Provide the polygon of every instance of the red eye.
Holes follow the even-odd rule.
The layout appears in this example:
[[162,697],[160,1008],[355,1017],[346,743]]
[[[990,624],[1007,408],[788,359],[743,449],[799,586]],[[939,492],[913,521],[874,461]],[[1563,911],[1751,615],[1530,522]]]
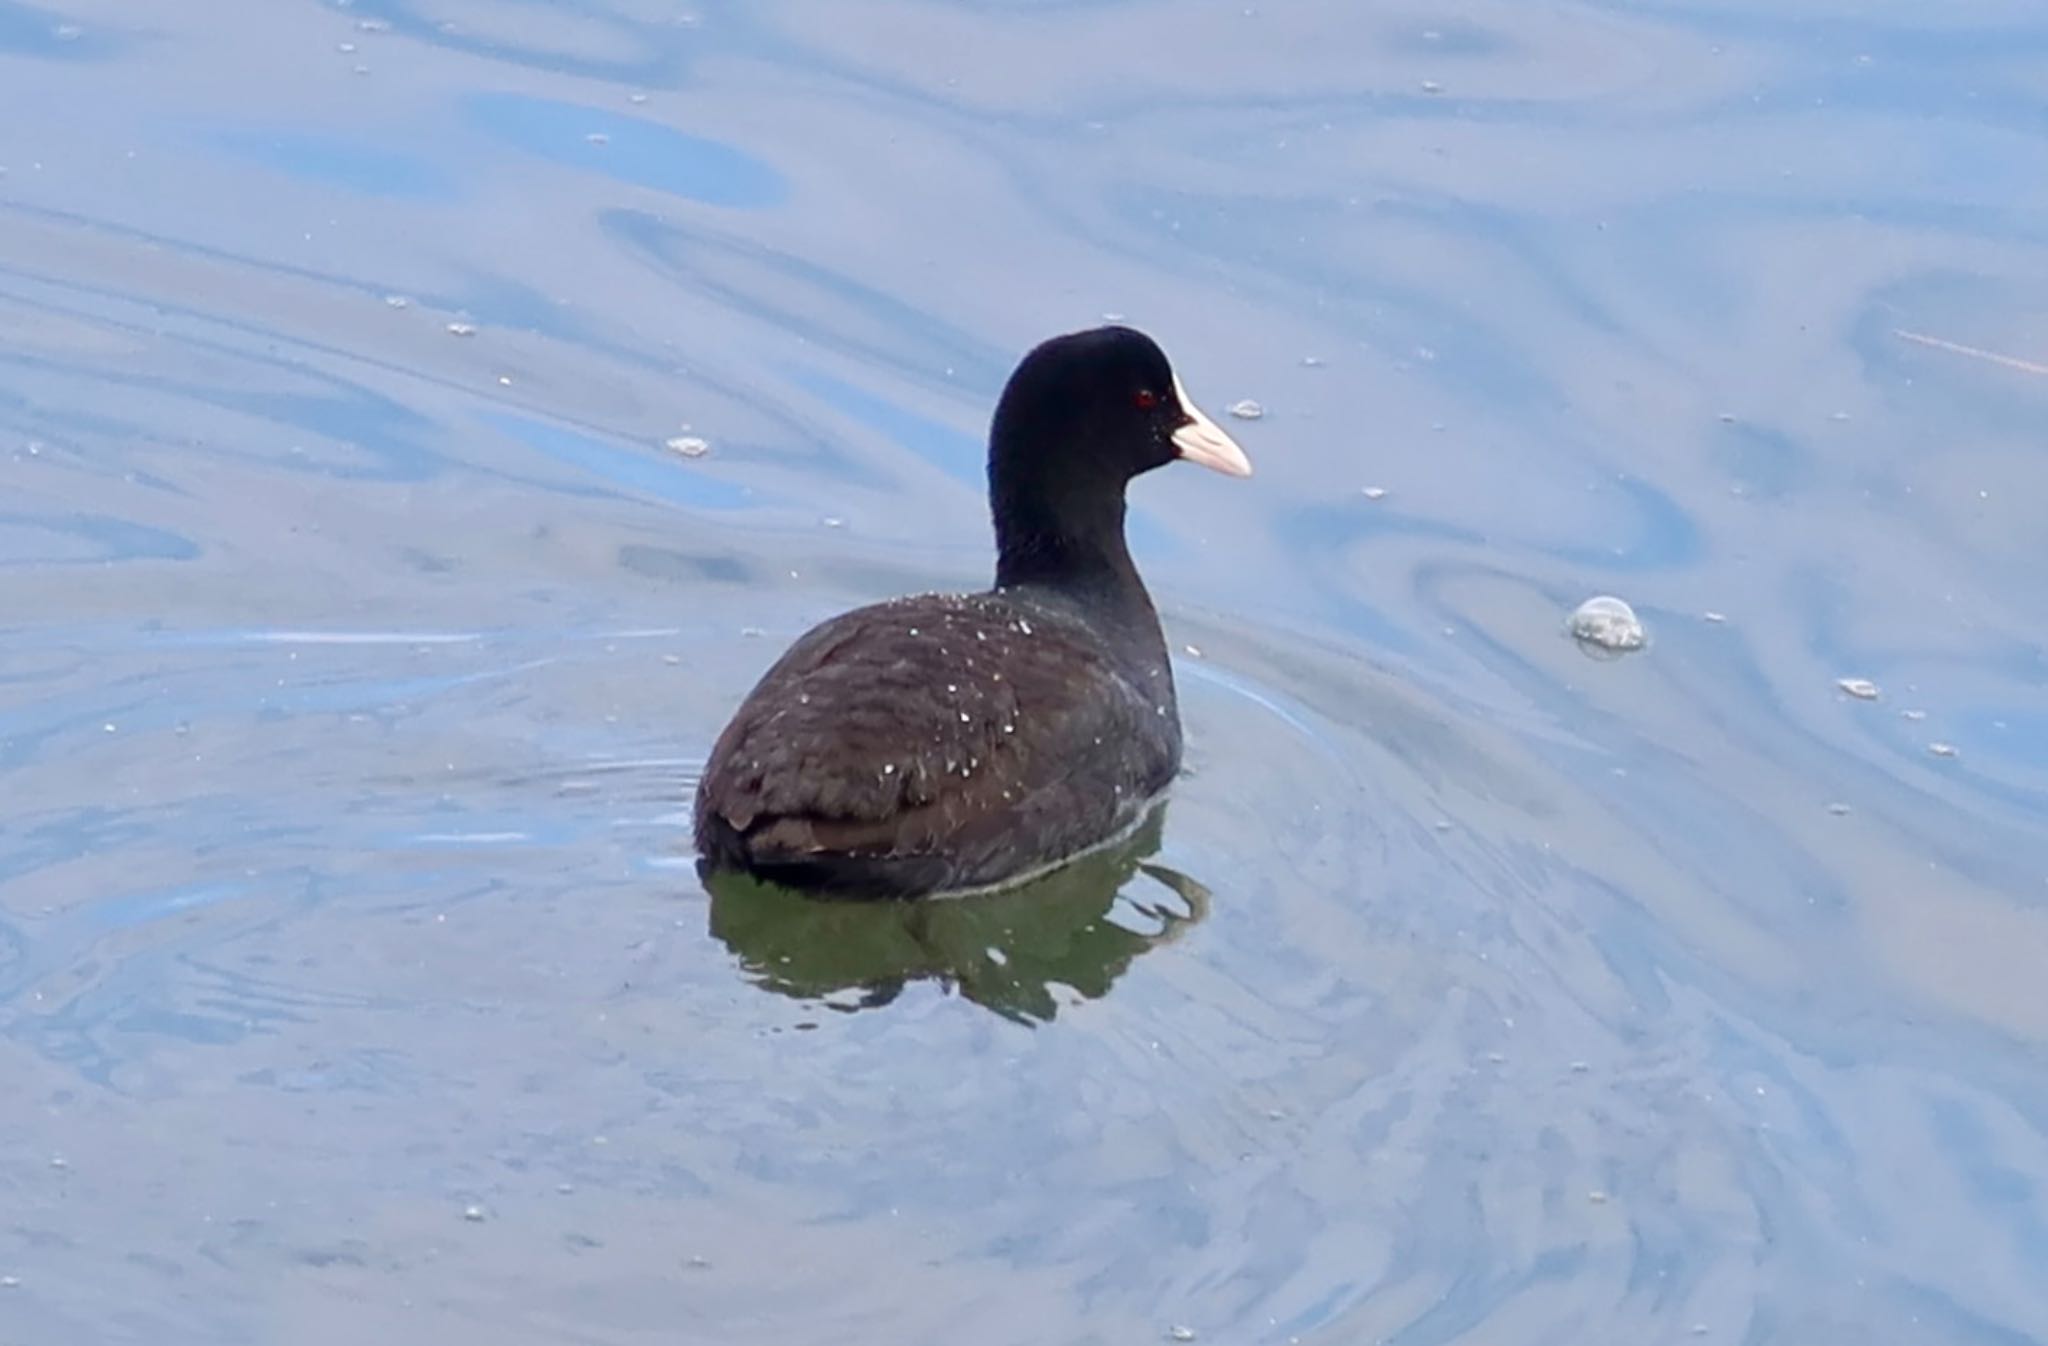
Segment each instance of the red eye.
[[1141,389],[1134,394],[1133,399],[1134,405],[1141,410],[1150,410],[1156,407],[1158,403],[1158,396],[1153,392],[1146,389]]

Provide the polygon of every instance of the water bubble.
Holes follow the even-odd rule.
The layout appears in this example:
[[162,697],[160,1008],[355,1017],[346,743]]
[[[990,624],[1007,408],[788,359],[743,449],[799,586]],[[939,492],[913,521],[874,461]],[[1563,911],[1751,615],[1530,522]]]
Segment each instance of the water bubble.
[[1858,677],[1843,677],[1836,680],[1838,689],[1850,696],[1860,700],[1873,701],[1880,697],[1880,688],[1871,680]]
[[466,1207],[463,1212],[463,1218],[470,1222],[482,1222],[486,1217],[486,1212],[481,1205],[472,1204]]
[[1584,645],[1607,651],[1620,652],[1633,651],[1644,646],[1646,636],[1642,623],[1630,605],[1618,597],[1602,595],[1585,600],[1570,616],[1567,627],[1571,635]]
[[1947,742],[1937,741],[1928,744],[1928,752],[1935,756],[1946,758],[1955,758],[1958,754],[1958,749],[1953,745]]
[[1362,494],[1368,501],[1377,501],[1385,498],[1388,493],[1385,487],[1374,486],[1363,488]]
[[451,335],[459,337],[467,337],[474,336],[478,329],[474,324],[462,321],[452,321],[446,324],[446,331]]
[[1264,416],[1265,410],[1259,402],[1251,399],[1242,399],[1229,405],[1227,409],[1229,415],[1241,420],[1258,420]]
[[709,453],[711,446],[707,440],[693,435],[678,435],[664,441],[664,446],[669,450],[685,458],[701,458]]
[[1197,1334],[1194,1329],[1181,1325],[1175,1325],[1168,1328],[1166,1335],[1168,1340],[1176,1342],[1194,1342],[1197,1338]]

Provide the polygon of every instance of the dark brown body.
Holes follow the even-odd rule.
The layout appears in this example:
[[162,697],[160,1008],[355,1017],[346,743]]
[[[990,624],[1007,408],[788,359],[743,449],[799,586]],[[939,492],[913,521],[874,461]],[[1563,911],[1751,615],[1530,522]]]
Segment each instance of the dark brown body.
[[987,593],[906,598],[849,612],[806,633],[763,677],[715,745],[697,794],[695,824],[698,849],[713,868],[739,869],[791,885],[850,896],[916,896],[993,886],[1028,876],[1110,839],[1136,822],[1179,769],[1181,735],[1171,671],[1156,616],[1139,586],[1110,602],[1024,587]]

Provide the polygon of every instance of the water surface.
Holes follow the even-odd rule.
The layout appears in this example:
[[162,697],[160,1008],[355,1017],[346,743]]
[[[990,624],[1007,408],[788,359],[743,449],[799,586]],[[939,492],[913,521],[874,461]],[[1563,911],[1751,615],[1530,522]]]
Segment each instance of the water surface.
[[[355,0],[186,7],[0,1],[0,1041],[0,1324],[22,1342],[1136,1342],[1715,1343],[2048,1341],[2048,709],[2039,428],[2048,409],[2048,18],[2023,3],[1082,3]],[[723,716],[788,638],[852,602],[985,577],[980,437],[1000,379],[1030,342],[1115,313],[1156,332],[1211,409],[1255,397],[1251,483],[1166,471],[1136,489],[1132,535],[1177,649],[1191,768],[1156,829],[1050,894],[942,913],[818,907],[699,886],[684,845],[688,789]],[[1650,629],[1644,652],[1595,662],[1563,635],[1564,614],[1603,591],[1627,597]]]

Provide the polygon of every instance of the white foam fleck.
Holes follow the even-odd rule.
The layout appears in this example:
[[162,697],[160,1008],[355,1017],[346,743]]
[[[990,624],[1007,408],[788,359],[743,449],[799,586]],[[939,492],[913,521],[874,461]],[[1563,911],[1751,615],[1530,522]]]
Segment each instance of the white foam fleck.
[[1647,635],[1638,616],[1626,601],[1610,595],[1601,595],[1586,600],[1569,617],[1568,628],[1573,637],[1586,644],[1610,651],[1631,651],[1643,647]]

